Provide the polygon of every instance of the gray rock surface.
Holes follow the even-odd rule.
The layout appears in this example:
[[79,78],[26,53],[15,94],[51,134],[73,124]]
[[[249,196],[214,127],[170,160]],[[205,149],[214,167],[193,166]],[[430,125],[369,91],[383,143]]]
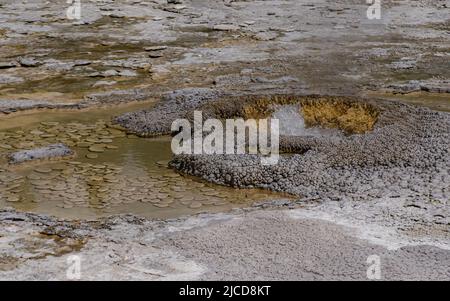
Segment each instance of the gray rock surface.
[[392,84],[388,85],[387,89],[391,89],[395,92],[406,93],[421,91],[436,93],[450,93],[450,80],[444,80],[432,79],[430,80],[412,80],[404,83]]
[[[382,227],[364,237],[357,231],[366,229],[339,225],[319,218],[301,217],[316,209],[311,209],[238,211],[233,214],[202,215],[165,221],[151,221],[128,215],[112,217],[93,221],[63,221],[49,217],[6,210],[0,210],[0,280],[67,280],[68,259],[75,254],[81,261],[81,280],[315,280],[368,280],[366,271],[370,268],[369,256],[378,256],[380,262],[381,280],[450,280],[450,254],[448,242],[445,248],[416,243],[413,236],[400,247],[392,247],[380,238],[375,242],[371,240],[387,232]],[[394,235],[394,239],[403,240]]]
[[[444,0],[392,1],[383,5],[385,12],[380,21],[366,19],[367,3],[355,1],[304,0],[292,1],[211,1],[207,3],[192,0],[168,2],[164,1],[86,1],[82,6],[81,20],[70,20],[64,15],[70,5],[64,2],[20,1],[4,0],[0,17],[0,46],[5,50],[0,55],[0,87],[3,99],[16,99],[25,94],[28,99],[44,99],[41,94],[59,92],[61,101],[68,98],[86,105],[99,104],[90,95],[97,94],[106,88],[95,84],[100,76],[117,75],[105,71],[114,69],[122,72],[121,80],[109,86],[111,97],[104,96],[104,103],[116,103],[116,93],[145,87],[147,94],[158,95],[168,91],[190,87],[210,88],[215,80],[224,92],[251,91],[286,88],[302,93],[341,94],[354,94],[402,83],[406,79],[415,81],[444,80],[448,77],[447,26],[448,14]],[[443,82],[419,90],[428,93],[449,91]],[[252,80],[245,76],[239,77],[239,71],[245,68],[253,69]],[[122,102],[133,101],[134,97],[124,97]],[[286,79],[272,83],[263,79]],[[299,82],[291,81],[288,77],[299,79]]]
[[83,104],[71,103],[56,103],[43,100],[20,99],[18,100],[14,99],[8,100],[10,99],[0,99],[0,112],[7,114],[19,111],[23,111],[33,109],[56,109],[60,108],[73,109],[78,109],[83,107]]
[[25,150],[12,153],[8,156],[10,164],[18,164],[30,161],[39,160],[60,158],[70,156],[74,154],[74,153],[69,147],[65,145],[60,143],[61,144],[55,144],[49,145],[45,147],[37,148],[29,150]]

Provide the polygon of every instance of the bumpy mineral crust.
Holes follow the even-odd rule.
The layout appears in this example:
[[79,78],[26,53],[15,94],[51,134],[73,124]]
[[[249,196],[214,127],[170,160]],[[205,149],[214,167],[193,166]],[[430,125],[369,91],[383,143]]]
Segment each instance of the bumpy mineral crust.
[[448,114],[396,103],[368,101],[381,112],[372,131],[366,133],[333,137],[281,137],[281,150],[292,152],[282,156],[278,164],[273,166],[262,166],[257,155],[181,155],[174,158],[171,165],[182,172],[195,175],[216,183],[230,185],[234,187],[259,187],[288,192],[307,197],[317,196],[335,198],[349,197],[359,199],[361,194],[366,198],[393,195],[410,195],[416,198],[421,196],[429,198],[448,199],[448,187],[429,188],[436,184],[449,182],[449,145],[450,120]]

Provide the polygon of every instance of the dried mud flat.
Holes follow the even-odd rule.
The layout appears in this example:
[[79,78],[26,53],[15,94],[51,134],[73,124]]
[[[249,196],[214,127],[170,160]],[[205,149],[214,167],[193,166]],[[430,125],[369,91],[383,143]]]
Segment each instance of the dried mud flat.
[[[380,256],[382,279],[450,280],[449,147],[449,58],[448,19],[450,3],[446,1],[385,1],[383,18],[378,22],[365,19],[366,4],[358,1],[207,1],[183,1],[183,5],[167,5],[165,1],[82,1],[82,20],[73,22],[65,19],[65,4],[39,1],[6,1],[0,5],[0,114],[12,121],[17,112],[39,109],[74,109],[147,100],[169,92],[155,109],[121,115],[114,120],[135,134],[166,133],[171,120],[200,106],[246,95],[351,95],[360,99],[368,99],[388,111],[368,134],[336,141],[289,138],[286,146],[298,150],[307,147],[306,159],[298,156],[281,162],[288,175],[268,182],[255,176],[249,156],[236,161],[250,176],[238,176],[225,158],[175,158],[173,166],[213,182],[239,187],[256,186],[298,194],[296,202],[275,199],[225,213],[195,215],[173,219],[157,220],[128,215],[73,221],[5,208],[0,211],[0,279],[65,279],[70,255],[81,256],[83,279],[209,280],[213,279],[292,280],[365,280],[369,255]],[[297,167],[314,170],[310,175],[302,176]],[[218,162],[218,172],[210,176],[209,168]],[[431,109],[399,104],[398,101],[414,103]],[[227,174],[240,181],[235,183],[226,178]],[[20,152],[27,149],[25,145],[15,149]],[[338,168],[342,160],[348,168]],[[10,146],[14,140],[1,143]]]

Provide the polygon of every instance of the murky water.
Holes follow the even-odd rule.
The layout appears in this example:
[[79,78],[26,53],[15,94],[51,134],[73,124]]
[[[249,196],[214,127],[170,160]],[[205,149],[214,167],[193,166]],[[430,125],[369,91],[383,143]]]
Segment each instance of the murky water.
[[[166,137],[147,139],[127,135],[123,132],[109,126],[110,117],[124,111],[133,110],[149,104],[139,105],[111,110],[93,110],[82,112],[43,112],[19,116],[0,121],[0,207],[11,206],[22,210],[54,215],[66,218],[90,218],[119,213],[131,213],[154,218],[165,218],[207,211],[212,212],[225,211],[235,207],[247,206],[253,202],[277,198],[289,198],[289,196],[261,190],[240,190],[206,183],[192,177],[181,175],[168,168],[167,164],[171,157],[170,138]],[[59,142],[65,143],[77,152],[74,158],[13,166],[7,164],[7,154],[22,149],[29,149]]]

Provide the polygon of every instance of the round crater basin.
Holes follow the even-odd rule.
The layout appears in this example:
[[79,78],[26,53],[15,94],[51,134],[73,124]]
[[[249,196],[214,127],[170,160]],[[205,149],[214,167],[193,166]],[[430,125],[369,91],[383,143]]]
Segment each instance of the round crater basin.
[[344,132],[342,130],[335,128],[326,128],[319,126],[307,126],[304,118],[301,112],[301,106],[298,104],[294,105],[283,105],[275,106],[271,117],[279,120],[280,135],[287,136],[302,136],[325,137],[340,137],[344,136]]

